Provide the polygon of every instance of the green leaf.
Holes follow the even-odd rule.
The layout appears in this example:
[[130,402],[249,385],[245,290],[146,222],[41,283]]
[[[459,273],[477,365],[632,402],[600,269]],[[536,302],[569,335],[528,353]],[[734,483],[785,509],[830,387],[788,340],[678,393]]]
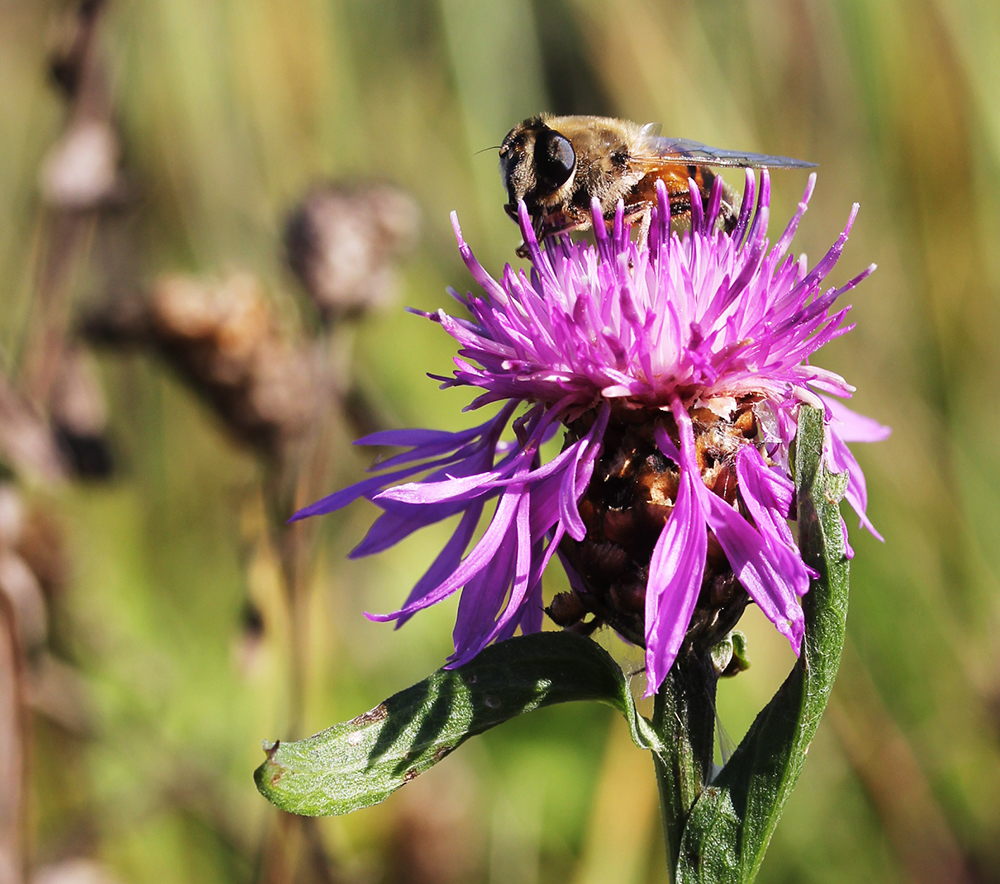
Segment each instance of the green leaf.
[[657,737],[637,711],[624,673],[607,652],[592,640],[571,634],[551,632],[511,639],[483,650],[472,662],[458,669],[442,669],[358,717],[300,741],[274,744],[254,776],[258,789],[270,801],[286,811],[306,815],[342,814],[376,804],[438,762],[470,737],[536,708],[570,701],[595,700],[613,705],[627,717],[636,743],[645,748],[658,747]]
[[680,846],[676,878],[677,884],[719,882],[748,884],[754,880],[782,810],[800,774],[810,744],[825,709],[839,665],[845,634],[848,599],[848,567],[838,504],[846,488],[845,477],[828,473],[823,464],[823,412],[815,408],[801,407],[794,464],[797,493],[799,544],[804,560],[820,574],[803,600],[806,628],[801,657],[780,689],[760,714],[728,763],[695,803],[686,822]]

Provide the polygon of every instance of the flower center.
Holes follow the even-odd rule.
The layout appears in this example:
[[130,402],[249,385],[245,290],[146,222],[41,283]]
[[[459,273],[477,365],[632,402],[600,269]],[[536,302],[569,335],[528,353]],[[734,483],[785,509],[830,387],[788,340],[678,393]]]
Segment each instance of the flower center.
[[[557,594],[547,612],[558,625],[588,634],[606,623],[631,642],[645,647],[644,608],[650,560],[654,547],[674,507],[680,479],[679,466],[660,451],[653,436],[657,425],[662,425],[677,446],[680,438],[672,415],[659,409],[637,408],[624,403],[615,405],[603,441],[603,450],[579,509],[588,533],[580,542],[565,536],[559,550],[579,578],[579,584],[573,591]],[[694,432],[696,461],[705,486],[732,505],[739,503],[735,458],[741,447],[756,442],[759,433],[754,407],[761,397],[750,395],[739,398],[728,415],[720,416],[704,406],[690,409]],[[712,647],[735,626],[750,598],[738,582],[717,539],[709,532],[706,570],[686,641],[702,648]],[[568,446],[586,432],[595,417],[592,412],[570,425],[565,438]]]

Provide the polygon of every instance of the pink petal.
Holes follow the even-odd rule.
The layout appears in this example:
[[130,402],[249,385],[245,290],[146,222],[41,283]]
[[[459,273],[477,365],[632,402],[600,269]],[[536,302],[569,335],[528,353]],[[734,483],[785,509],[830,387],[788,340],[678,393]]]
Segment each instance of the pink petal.
[[645,626],[647,681],[645,696],[652,696],[662,683],[675,659],[684,639],[696,605],[704,573],[707,549],[707,534],[705,520],[695,489],[695,484],[703,484],[697,474],[684,470],[682,474],[674,508],[654,548],[650,562],[645,604]]

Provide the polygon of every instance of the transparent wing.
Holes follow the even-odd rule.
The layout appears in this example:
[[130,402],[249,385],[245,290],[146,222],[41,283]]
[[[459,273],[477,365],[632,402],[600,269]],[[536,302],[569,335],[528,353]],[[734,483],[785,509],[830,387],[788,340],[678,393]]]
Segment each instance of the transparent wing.
[[658,134],[658,126],[651,124],[644,127],[641,134],[641,145],[649,153],[648,162],[651,167],[666,165],[699,165],[721,167],[813,168],[816,164],[788,157],[719,149],[688,139],[665,137]]

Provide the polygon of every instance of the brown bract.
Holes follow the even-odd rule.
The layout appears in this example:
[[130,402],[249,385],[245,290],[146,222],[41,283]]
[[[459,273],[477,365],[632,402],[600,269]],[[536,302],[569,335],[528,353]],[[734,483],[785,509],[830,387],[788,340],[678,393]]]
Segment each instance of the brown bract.
[[[680,478],[679,467],[659,450],[653,434],[660,424],[677,444],[678,437],[673,417],[656,409],[615,408],[604,438],[604,450],[578,508],[588,531],[582,542],[565,537],[559,549],[579,577],[585,590],[557,595],[547,611],[556,624],[586,633],[607,624],[629,641],[645,647],[645,599],[651,555],[675,504]],[[705,484],[730,504],[739,504],[735,464],[737,451],[758,435],[752,397],[743,397],[730,418],[722,418],[706,408],[695,408],[692,413],[698,466]],[[705,648],[713,646],[735,626],[750,599],[737,580],[715,536],[709,532],[706,571],[686,642]],[[572,426],[566,436],[569,445],[585,431],[584,426]]]

